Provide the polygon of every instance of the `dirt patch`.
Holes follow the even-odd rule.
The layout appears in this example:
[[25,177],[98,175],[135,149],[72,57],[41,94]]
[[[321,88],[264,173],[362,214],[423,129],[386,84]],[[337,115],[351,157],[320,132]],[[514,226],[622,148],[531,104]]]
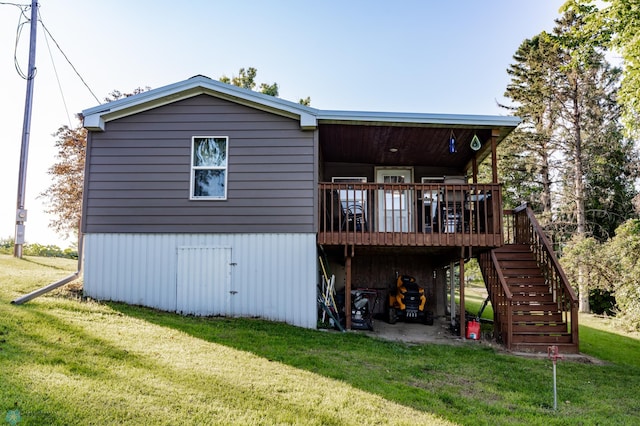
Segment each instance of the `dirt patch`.
[[[425,325],[418,323],[412,323],[398,322],[395,324],[390,324],[380,319],[374,320],[373,327],[374,331],[357,331],[374,337],[389,341],[402,342],[409,344],[425,344],[429,343],[440,344],[463,345],[467,344],[472,345],[480,345],[492,348],[498,352],[523,357],[541,359],[548,359],[548,353],[525,352],[507,351],[505,347],[499,344],[491,338],[489,333],[482,333],[482,338],[479,340],[472,340],[464,339],[451,333],[449,320],[446,318],[436,318],[432,326]],[[584,354],[579,353],[577,354],[562,354],[564,361],[569,361],[601,365],[606,364],[604,361],[598,359]]]
[[363,331],[361,332],[385,340],[416,344],[430,343],[449,344],[460,344],[464,341],[459,337],[452,334],[449,329],[449,322],[444,318],[436,318],[431,326],[418,323],[414,323],[398,322],[394,324],[390,324],[382,320],[374,320],[373,331]]

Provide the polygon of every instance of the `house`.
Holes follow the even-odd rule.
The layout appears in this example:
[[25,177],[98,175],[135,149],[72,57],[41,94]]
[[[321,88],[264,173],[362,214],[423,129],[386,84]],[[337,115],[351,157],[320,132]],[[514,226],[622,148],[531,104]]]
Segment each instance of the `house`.
[[[412,275],[427,291],[429,308],[437,317],[447,314],[447,287],[464,289],[464,261],[474,257],[479,260],[495,312],[496,333],[508,347],[534,348],[557,343],[577,351],[577,312],[573,294],[530,209],[503,212],[495,147],[519,124],[517,117],[337,111],[319,110],[197,76],[187,80],[85,110],[84,126],[88,130],[82,228],[84,243],[84,290],[88,296],[196,315],[254,316],[315,329],[318,319],[317,292],[320,276],[319,246],[345,296],[345,306],[351,306],[351,290],[358,288],[378,289],[383,298],[398,274]],[[490,159],[492,181],[478,182],[478,165]],[[463,337],[465,319],[459,315]]]

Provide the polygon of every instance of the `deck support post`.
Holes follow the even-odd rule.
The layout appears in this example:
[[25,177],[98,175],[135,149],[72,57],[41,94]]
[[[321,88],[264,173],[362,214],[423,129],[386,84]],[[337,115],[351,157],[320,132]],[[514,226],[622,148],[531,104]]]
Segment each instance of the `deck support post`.
[[349,247],[345,245],[345,304],[344,308],[345,320],[345,326],[346,330],[351,330],[352,323],[351,322],[351,308],[352,266],[352,258],[354,254],[354,249],[353,245],[349,251]]
[[455,263],[451,260],[449,267],[449,284],[450,296],[449,294],[450,300],[450,317],[451,329],[453,330],[455,326],[456,311],[455,296]]
[[442,317],[446,316],[447,291],[446,288],[446,269],[442,267],[435,269],[434,287],[435,307],[435,312],[434,312],[437,317]]
[[497,141],[500,135],[499,129],[492,129],[491,136],[491,158],[492,164],[492,183],[498,183],[498,178],[497,155]]
[[472,160],[472,180],[473,184],[477,184],[478,182],[478,167],[477,158],[474,156]]
[[459,281],[460,289],[459,293],[460,315],[460,336],[464,339],[466,335],[466,312],[465,308],[464,279],[464,270],[465,266],[464,257],[464,248],[463,246],[459,263]]

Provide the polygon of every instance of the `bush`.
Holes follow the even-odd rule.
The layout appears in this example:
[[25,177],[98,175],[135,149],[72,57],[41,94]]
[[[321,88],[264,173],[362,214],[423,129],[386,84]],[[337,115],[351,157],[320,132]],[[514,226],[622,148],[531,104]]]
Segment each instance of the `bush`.
[[[561,262],[570,281],[576,283],[580,275],[588,282],[590,295],[594,296],[593,292],[599,293],[604,296],[609,295],[615,300],[615,305],[610,305],[610,309],[614,311],[622,326],[630,330],[640,331],[640,261],[640,219],[631,219],[619,226],[616,230],[615,236],[604,243],[600,243],[593,238],[577,238],[570,241],[565,248]],[[592,305],[592,309],[597,312],[598,306]],[[590,296],[590,302],[598,301]]]
[[618,316],[625,326],[632,330],[640,331],[640,264],[638,260],[640,256],[640,220],[634,219],[627,221],[616,229],[616,235],[606,243],[606,254],[616,274],[616,280],[614,284],[614,293],[619,311]]
[[[23,247],[23,254],[27,256],[48,257],[54,257],[74,259],[78,259],[78,253],[76,249],[68,248],[63,250],[59,247],[55,245],[43,245],[35,243],[33,244],[25,244]],[[0,253],[5,254],[13,254],[14,248],[14,241],[12,237],[8,237],[0,240]]]
[[594,314],[611,316],[615,316],[617,308],[616,305],[616,300],[612,292],[607,290],[599,289],[593,289],[589,291],[589,301],[591,310]]

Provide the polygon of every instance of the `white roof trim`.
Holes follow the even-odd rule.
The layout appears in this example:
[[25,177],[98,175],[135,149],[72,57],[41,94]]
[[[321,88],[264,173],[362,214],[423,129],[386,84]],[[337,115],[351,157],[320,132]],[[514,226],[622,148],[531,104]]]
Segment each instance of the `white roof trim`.
[[302,130],[313,130],[317,128],[318,122],[350,124],[372,124],[462,127],[472,126],[477,127],[503,127],[514,128],[522,121],[516,116],[496,116],[410,113],[343,111],[319,110],[279,98],[230,85],[202,76],[197,76],[183,81],[84,110],[84,127],[91,131],[104,131],[106,122],[131,115],[202,94],[206,94],[283,116],[299,119]]
[[88,130],[97,131],[104,131],[106,122],[138,113],[202,94],[206,94],[230,100],[234,102],[292,118],[298,118],[302,129],[312,130],[316,128],[317,124],[315,109],[278,98],[216,81],[203,76],[197,76],[183,81],[104,104],[83,111],[84,125]]
[[452,126],[501,127],[516,127],[521,121],[520,117],[510,116],[461,115],[453,114],[436,114],[414,113],[340,111],[333,111],[326,110],[319,111],[318,118],[319,122],[334,122],[338,123],[343,122],[364,123],[368,122],[375,123],[392,123],[434,125]]

